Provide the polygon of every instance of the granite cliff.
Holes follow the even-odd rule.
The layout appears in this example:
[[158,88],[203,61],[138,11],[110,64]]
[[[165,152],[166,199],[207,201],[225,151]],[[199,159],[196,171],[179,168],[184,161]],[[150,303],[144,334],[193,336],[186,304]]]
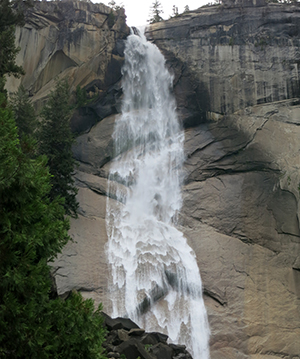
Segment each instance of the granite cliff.
[[166,22],[155,24],[147,31],[147,35],[163,52],[175,77],[175,91],[179,113],[186,129],[186,181],[183,187],[184,201],[182,212],[182,226],[196,252],[204,284],[212,332],[211,342],[212,358],[286,358],[299,357],[300,350],[299,333],[299,195],[299,81],[300,5],[266,4],[262,3],[255,6],[248,2],[235,5],[224,5],[202,8]]
[[114,11],[109,7],[102,4],[94,4],[90,2],[64,0],[64,1],[51,1],[34,2],[34,7],[26,10],[25,17],[25,26],[16,28],[16,44],[21,48],[17,58],[17,63],[23,66],[26,73],[21,79],[9,78],[6,86],[9,92],[15,91],[20,83],[28,90],[37,109],[41,108],[54,85],[56,79],[67,79],[73,93],[78,85],[88,92],[90,98],[96,98],[91,107],[78,110],[73,116],[72,125],[74,132],[79,132],[87,130],[100,119],[118,111],[109,104],[115,104],[120,95],[120,87],[118,83],[121,77],[121,70],[123,59],[124,40],[130,32],[126,24],[124,9]]
[[[183,186],[184,201],[179,225],[195,251],[204,285],[204,294],[211,330],[211,359],[253,359],[300,358],[300,231],[299,226],[300,134],[299,70],[300,56],[300,5],[252,3],[246,2],[234,5],[228,4],[200,8],[164,22],[151,25],[146,32],[147,37],[157,45],[166,57],[167,65],[174,74],[174,91],[177,101],[178,113],[185,130],[186,177]],[[123,57],[124,40],[128,34],[123,10],[114,13],[113,21],[109,20],[110,9],[100,4],[96,5],[82,2],[63,1],[59,2],[39,2],[28,13],[25,27],[17,30],[17,41],[20,47],[19,61],[27,72],[21,80],[39,108],[52,87],[54,76],[69,78],[72,90],[78,85],[86,88],[95,98],[94,102],[78,111],[71,120],[74,130],[81,133],[74,148],[74,155],[80,164],[75,176],[79,190],[80,213],[78,220],[72,220],[71,232],[74,242],[68,244],[54,265],[58,290],[61,295],[75,288],[85,296],[103,302],[105,310],[109,312],[107,280],[105,213],[108,169],[113,156],[112,132],[121,97],[120,82]],[[7,86],[12,92],[18,84],[12,79]]]

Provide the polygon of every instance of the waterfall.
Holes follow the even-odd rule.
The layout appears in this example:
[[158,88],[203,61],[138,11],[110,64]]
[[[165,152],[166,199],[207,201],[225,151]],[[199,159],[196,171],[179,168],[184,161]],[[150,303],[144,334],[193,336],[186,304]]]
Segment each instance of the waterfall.
[[107,205],[107,230],[108,234],[107,255],[111,271],[111,282],[112,316],[128,316],[148,331],[161,331],[168,335],[171,341],[186,345],[195,359],[209,359],[209,331],[206,312],[202,296],[202,285],[195,255],[183,235],[176,227],[176,216],[182,205],[182,198],[180,188],[184,155],[183,148],[184,134],[179,125],[176,113],[176,103],[171,91],[173,78],[165,67],[165,60],[156,46],[146,41],[145,37],[131,34],[127,39],[125,50],[125,63],[122,70],[124,95],[121,115],[116,121],[113,137],[115,148],[115,159],[112,164],[109,177],[109,193]]

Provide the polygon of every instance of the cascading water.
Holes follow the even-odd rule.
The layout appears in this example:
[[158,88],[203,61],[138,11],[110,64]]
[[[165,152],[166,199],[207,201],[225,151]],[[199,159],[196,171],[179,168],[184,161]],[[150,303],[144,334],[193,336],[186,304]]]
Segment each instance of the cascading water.
[[202,297],[201,279],[196,261],[195,255],[181,232],[175,228],[176,216],[181,207],[180,176],[184,158],[183,147],[184,135],[180,128],[175,110],[176,104],[170,90],[172,86],[172,78],[165,66],[165,60],[156,46],[146,41],[145,37],[131,34],[127,39],[125,51],[125,63],[123,69],[123,89],[124,95],[122,113],[115,125],[114,136],[116,156],[110,171],[107,211],[107,230],[109,239],[107,249],[108,260],[111,268],[111,296],[113,308],[113,316],[128,316],[148,331],[160,330],[168,335],[171,341],[187,345],[195,359],[209,359],[209,331],[206,313]]

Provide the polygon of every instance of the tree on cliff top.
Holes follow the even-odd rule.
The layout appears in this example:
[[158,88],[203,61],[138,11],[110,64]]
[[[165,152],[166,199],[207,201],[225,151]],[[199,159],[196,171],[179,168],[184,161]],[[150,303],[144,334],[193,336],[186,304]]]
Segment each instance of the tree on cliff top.
[[75,140],[70,128],[71,108],[69,104],[69,87],[67,81],[61,81],[56,84],[55,90],[51,92],[49,99],[41,114],[42,122],[41,126],[39,152],[41,155],[45,155],[49,158],[47,164],[52,175],[51,181],[52,187],[49,196],[52,201],[59,196],[64,198],[64,207],[67,215],[77,216],[78,203],[76,200],[77,189],[74,184],[74,180],[72,174],[74,173],[75,163],[72,152],[72,146]]
[[151,24],[156,23],[164,20],[163,19],[161,16],[161,15],[163,12],[162,8],[161,7],[161,3],[157,0],[156,1],[152,3],[152,5],[150,9],[150,16],[151,16],[149,20],[146,21],[150,23]]
[[117,11],[123,8],[124,8],[124,6],[121,2],[121,4],[117,4],[115,0],[109,0],[111,1],[107,4],[115,11]]

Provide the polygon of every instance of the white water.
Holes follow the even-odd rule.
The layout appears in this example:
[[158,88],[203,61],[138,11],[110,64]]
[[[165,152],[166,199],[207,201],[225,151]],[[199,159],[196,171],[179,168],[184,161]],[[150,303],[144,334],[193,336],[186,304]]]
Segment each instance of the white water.
[[107,254],[111,269],[111,296],[113,307],[113,316],[122,316],[127,315],[147,331],[161,331],[168,335],[172,342],[185,344],[195,359],[209,359],[209,331],[206,312],[203,302],[201,280],[195,256],[183,235],[175,226],[176,216],[181,207],[180,176],[184,158],[183,147],[184,135],[180,128],[175,110],[176,106],[175,101],[170,92],[172,85],[172,78],[165,66],[165,60],[156,46],[150,43],[142,36],[130,35],[126,43],[125,62],[123,69],[123,90],[124,94],[122,114],[116,123],[114,135],[116,158],[111,168],[109,186],[110,196],[118,199],[108,199],[107,208],[107,229],[109,239],[107,249]]

